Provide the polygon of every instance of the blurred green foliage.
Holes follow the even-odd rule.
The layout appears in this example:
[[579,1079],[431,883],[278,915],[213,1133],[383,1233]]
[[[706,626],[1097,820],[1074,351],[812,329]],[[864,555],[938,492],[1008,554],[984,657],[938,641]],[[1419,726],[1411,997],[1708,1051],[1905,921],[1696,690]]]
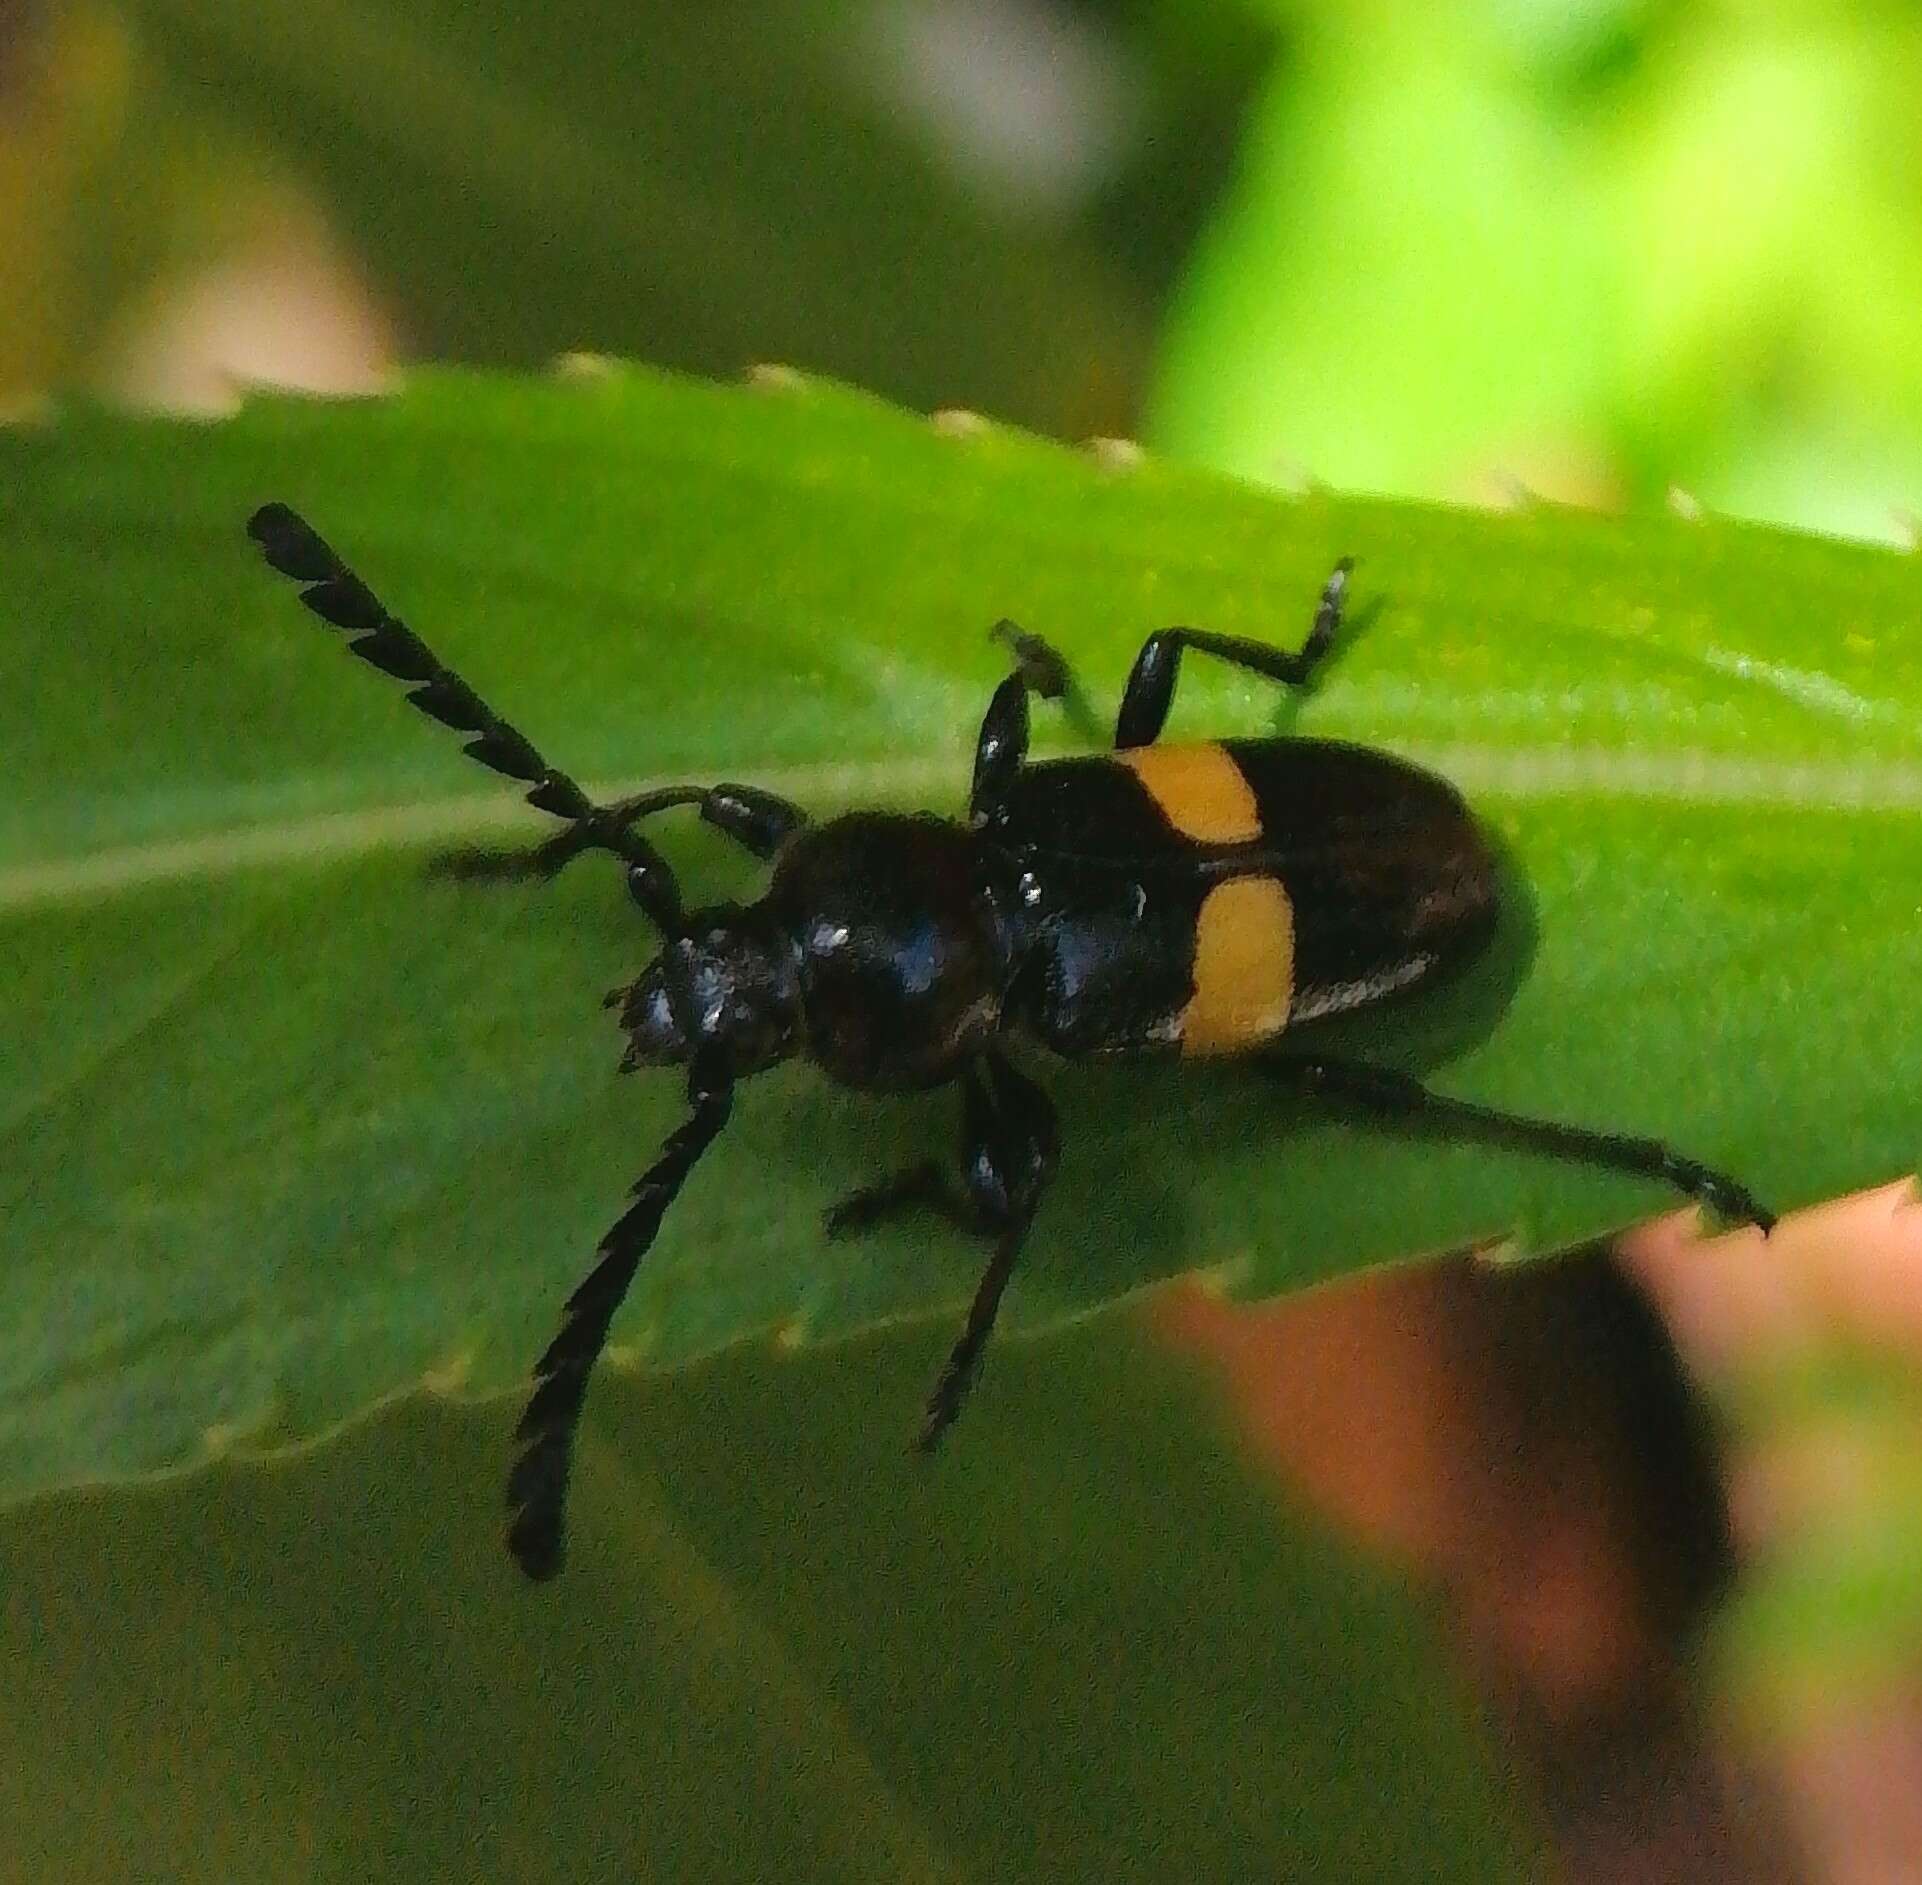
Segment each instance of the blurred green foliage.
[[1575,500],[1649,502],[1678,485],[1714,508],[1878,537],[1900,534],[1900,510],[1922,499],[1922,132],[1913,79],[1922,64],[1922,17],[1912,5],[1511,4],[1437,9],[1413,0],[1278,10],[1290,36],[1251,111],[1239,176],[1198,253],[1170,330],[1154,403],[1154,433],[1167,447],[1266,477],[1296,465],[1345,485],[1453,496],[1485,495],[1502,476]]
[[[113,11],[49,0],[12,25],[19,115],[0,139],[0,232],[15,222],[20,266],[0,288],[0,329],[26,333],[0,389],[62,381],[100,365],[105,314],[129,319],[213,260],[265,242],[312,197],[366,271],[411,354],[527,365],[586,348],[729,374],[756,360],[791,361],[860,378],[920,405],[973,404],[1067,434],[1125,429],[1145,355],[1146,323],[1086,241],[1023,231],[978,209],[858,81],[859,42],[795,0],[740,0],[717,32],[711,8],[682,1],[630,10],[579,0],[528,10],[433,0],[384,9],[334,0],[282,10],[216,0],[138,0]],[[297,333],[303,313],[298,283],[267,317]]]
[[37,1880],[421,1879],[933,1882],[1263,1878],[1517,1880],[1537,1875],[1533,1837],[1473,1703],[1431,1639],[1430,1619],[1385,1578],[1288,1513],[1233,1459],[1190,1381],[1110,1317],[997,1361],[1002,1410],[926,1472],[908,1459],[898,1435],[947,1339],[929,1328],[801,1357],[741,1351],[670,1379],[602,1384],[585,1435],[569,1573],[538,1591],[520,1582],[495,1541],[496,1498],[513,1412],[408,1400],[328,1446],[264,1467],[229,1465],[141,1492],[40,1501],[8,1519],[1,1638],[12,1702],[0,1719],[0,1867]]
[[[332,0],[273,14],[230,0],[36,0],[0,21],[14,111],[0,130],[0,230],[15,265],[0,288],[0,392],[47,384],[109,359],[159,291],[316,201],[367,269],[407,351],[519,364],[586,347],[723,373],[763,358],[844,374],[917,406],[970,405],[1062,435],[1147,428],[1161,446],[1242,471],[1431,496],[1484,496],[1513,482],[1580,501],[1650,501],[1679,486],[1715,509],[1889,538],[1922,497],[1922,127],[1912,103],[1922,17],[1906,0],[1715,5],[1706,0],[1501,0],[1442,10],[1415,1],[1083,0],[1069,14],[1123,74],[1112,158],[1082,193],[1039,220],[980,196],[946,141],[1041,132],[931,126],[875,51],[873,19],[938,20],[940,0],[738,0],[721,25],[689,0],[639,10],[613,30],[601,0],[524,13],[431,0],[383,10]],[[994,57],[995,7],[974,7],[935,49]],[[1173,300],[1151,384],[1147,339]]]
[[1753,1730],[1763,1736],[1792,1737],[1911,1698],[1922,1661],[1922,1523],[1922,1373],[1906,1353],[1836,1340],[1809,1344],[1798,1357],[1754,1362],[1737,1376],[1729,1407],[1750,1465],[1751,1500],[1762,1507],[1768,1534],[1716,1628],[1717,1669]]

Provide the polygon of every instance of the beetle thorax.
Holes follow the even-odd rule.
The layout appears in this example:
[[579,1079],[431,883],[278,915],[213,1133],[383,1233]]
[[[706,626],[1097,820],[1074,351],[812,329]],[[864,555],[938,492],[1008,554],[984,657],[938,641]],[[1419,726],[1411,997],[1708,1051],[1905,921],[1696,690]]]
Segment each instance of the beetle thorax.
[[859,813],[804,831],[782,853],[764,905],[793,940],[799,984],[801,1051],[841,1084],[866,1089],[908,1089],[935,1085],[955,1077],[999,1027],[1010,954],[998,890],[998,853],[961,825],[929,816]]

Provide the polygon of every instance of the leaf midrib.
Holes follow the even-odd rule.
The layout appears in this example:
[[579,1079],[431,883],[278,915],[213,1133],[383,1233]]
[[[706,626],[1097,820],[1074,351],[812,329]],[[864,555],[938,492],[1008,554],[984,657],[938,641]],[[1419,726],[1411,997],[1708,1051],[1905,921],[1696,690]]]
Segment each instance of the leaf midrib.
[[[1514,801],[1572,798],[1840,812],[1922,813],[1922,765],[1888,762],[1758,761],[1684,750],[1644,754],[1600,747],[1513,749],[1489,744],[1398,745],[1396,750],[1454,782],[1473,798]],[[332,862],[448,842],[536,830],[524,809],[513,798],[484,792],[216,829],[196,835],[43,860],[0,870],[0,916],[106,898],[164,883],[210,881],[253,869]],[[897,802],[961,787],[965,768],[949,759],[757,768],[755,782],[807,805],[841,805],[874,798]],[[590,795],[611,799],[671,783],[663,777],[589,782]]]

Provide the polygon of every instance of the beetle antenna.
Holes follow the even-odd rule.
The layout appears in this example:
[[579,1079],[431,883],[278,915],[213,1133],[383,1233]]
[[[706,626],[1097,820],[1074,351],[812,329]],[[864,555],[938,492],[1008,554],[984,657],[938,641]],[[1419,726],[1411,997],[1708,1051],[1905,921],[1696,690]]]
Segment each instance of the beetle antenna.
[[560,1330],[535,1366],[536,1384],[515,1433],[521,1449],[507,1479],[508,1549],[521,1569],[531,1579],[548,1580],[560,1570],[564,1557],[564,1514],[575,1437],[591,1372],[605,1345],[611,1323],[667,1211],[697,1162],[726,1124],[733,1102],[732,1070],[710,1055],[696,1061],[689,1081],[690,1115],[666,1140],[659,1158],[632,1187],[633,1203],[600,1240],[597,1264],[566,1302]]
[[574,829],[556,842],[573,852],[599,846],[626,860],[637,898],[662,930],[675,934],[679,927],[679,899],[672,873],[662,856],[634,831],[606,817],[571,776],[550,765],[524,734],[498,714],[377,598],[319,534],[287,505],[270,502],[254,512],[246,528],[271,567],[303,585],[300,601],[323,621],[349,634],[350,653],[408,686],[407,700],[423,714],[458,733],[471,734],[462,749],[483,766],[527,786],[526,803],[570,823]]

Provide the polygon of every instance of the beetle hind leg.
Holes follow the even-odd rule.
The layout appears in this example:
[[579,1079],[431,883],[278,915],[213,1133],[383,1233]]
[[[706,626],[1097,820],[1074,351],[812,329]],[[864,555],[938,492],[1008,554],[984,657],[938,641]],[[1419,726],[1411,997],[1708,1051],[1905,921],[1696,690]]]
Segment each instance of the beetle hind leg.
[[1509,1113],[1436,1093],[1406,1074],[1365,1063],[1306,1056],[1277,1056],[1264,1063],[1265,1070],[1296,1085],[1303,1093],[1420,1130],[1426,1125],[1441,1134],[1485,1139],[1596,1167],[1663,1181],[1732,1223],[1753,1223],[1767,1235],[1777,1222],[1775,1216],[1736,1178],[1680,1154],[1656,1139],[1583,1128]]

